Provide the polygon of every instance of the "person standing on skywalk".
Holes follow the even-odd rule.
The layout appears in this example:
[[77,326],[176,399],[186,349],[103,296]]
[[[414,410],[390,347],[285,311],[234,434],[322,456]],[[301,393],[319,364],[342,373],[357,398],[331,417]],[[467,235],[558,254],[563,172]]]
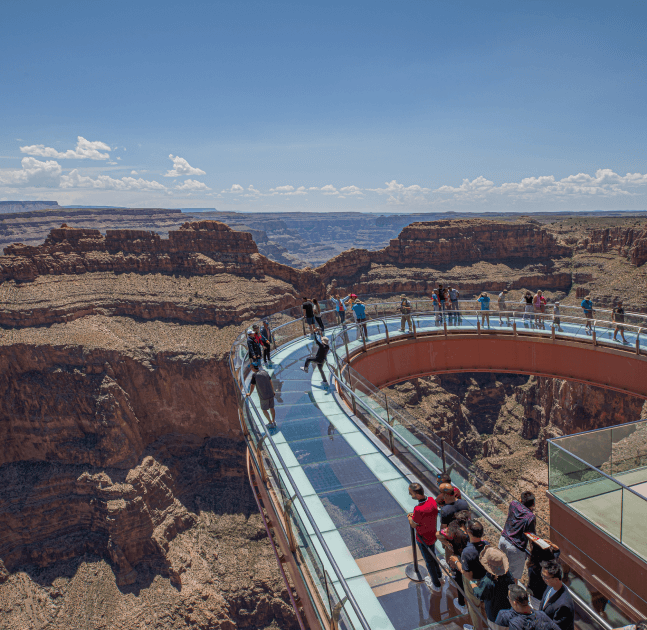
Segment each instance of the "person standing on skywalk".
[[314,357],[308,357],[305,362],[304,366],[299,369],[303,370],[306,374],[309,372],[309,366],[314,361],[318,368],[322,378],[322,381],[327,388],[328,384],[323,368],[328,353],[330,349],[329,346],[329,339],[326,337],[320,337],[320,331],[315,332],[315,333],[315,342],[318,346],[317,353]]

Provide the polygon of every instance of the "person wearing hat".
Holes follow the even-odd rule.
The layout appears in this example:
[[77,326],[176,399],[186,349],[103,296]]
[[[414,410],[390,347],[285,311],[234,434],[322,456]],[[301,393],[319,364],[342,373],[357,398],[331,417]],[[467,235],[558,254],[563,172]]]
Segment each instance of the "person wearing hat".
[[487,327],[490,327],[489,313],[490,305],[490,298],[486,292],[483,292],[480,296],[477,301],[481,304],[481,325],[483,326],[485,325],[485,321],[487,318]]
[[309,366],[311,362],[315,362],[318,368],[322,378],[322,381],[327,388],[328,384],[323,368],[323,365],[330,349],[329,346],[329,340],[326,336],[320,337],[320,331],[315,332],[315,333],[315,342],[318,346],[317,353],[314,357],[308,357],[305,362],[304,366],[300,368],[302,370],[307,374],[309,370]]
[[585,330],[592,332],[593,306],[591,295],[588,295],[582,300],[581,305],[586,319]]
[[625,313],[622,301],[618,301],[612,312],[612,319],[616,324],[614,331],[613,341],[617,341],[616,337],[618,332],[620,332],[624,344],[630,343],[626,339],[624,335],[624,321]]
[[486,572],[485,576],[481,579],[478,585],[473,591],[474,596],[484,603],[488,624],[492,630],[495,630],[495,621],[500,610],[509,608],[508,595],[508,587],[516,583],[510,574],[508,558],[504,552],[492,546],[488,546],[481,551],[479,559]]
[[351,307],[355,315],[356,322],[361,325],[364,337],[368,337],[366,321],[366,316],[365,305],[360,299],[355,296]]
[[409,332],[412,332],[412,322],[411,315],[412,307],[410,301],[407,299],[405,294],[401,295],[400,311],[402,315],[401,320],[401,325],[400,332],[405,332],[405,322],[408,323]]
[[508,326],[510,323],[510,316],[508,311],[507,313],[506,295],[507,297],[507,289],[504,289],[499,293],[497,303],[498,301],[499,318],[500,324],[503,325],[502,317],[502,313],[506,312],[507,322]]
[[[247,335],[247,341],[249,356],[250,364],[256,361],[260,362],[261,358],[261,345],[257,337],[260,337],[253,328],[248,328]],[[258,328],[258,325],[255,326]]]

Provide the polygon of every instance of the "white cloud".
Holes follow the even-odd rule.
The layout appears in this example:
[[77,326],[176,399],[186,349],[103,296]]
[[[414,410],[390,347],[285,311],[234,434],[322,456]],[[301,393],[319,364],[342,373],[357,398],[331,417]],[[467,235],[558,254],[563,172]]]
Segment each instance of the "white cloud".
[[178,177],[194,175],[205,175],[206,173],[201,169],[190,166],[187,160],[183,158],[169,154],[169,158],[173,161],[174,167],[173,169],[168,171],[164,176],[167,177]]
[[275,188],[271,188],[269,192],[276,192],[281,193],[294,191],[295,190],[293,186],[289,185],[282,185],[284,186],[279,186]]
[[175,187],[178,190],[194,191],[205,190],[211,190],[207,185],[202,182],[196,181],[198,180],[186,179],[182,184]]
[[139,173],[135,170],[132,170],[131,173],[131,175],[136,175]]
[[363,191],[359,187],[352,185],[351,186],[341,187],[340,192],[347,196],[356,195],[363,195]]
[[123,177],[119,179],[115,179],[105,175],[101,175],[96,178],[81,175],[76,168],[67,175],[60,176],[60,188],[89,188],[109,190],[122,190],[161,191],[168,191],[165,186],[156,181],[146,180],[140,178],[136,179],[132,177]]
[[69,149],[65,152],[60,152],[51,147],[47,147],[43,144],[20,147],[20,151],[29,155],[42,157],[46,157],[60,159],[81,159],[104,160],[111,158],[108,153],[101,153],[101,151],[111,151],[111,147],[100,141],[89,141],[81,136],[77,136],[77,145],[75,149]]
[[416,185],[405,186],[398,183],[395,179],[389,182],[385,182],[386,188],[366,189],[381,195],[388,195],[387,204],[392,205],[405,205],[403,204],[419,205],[428,204],[429,200],[427,196],[431,189]]
[[21,186],[44,187],[58,187],[62,168],[55,160],[40,161],[32,157],[26,157],[21,160],[22,169],[0,171],[0,183],[6,185]]
[[226,193],[239,194],[244,192],[244,188],[241,185],[237,184],[233,184],[230,189],[226,189],[221,191],[221,193]]
[[331,184],[329,184],[320,188],[320,191],[325,195],[338,195],[339,193],[335,187]]
[[505,197],[515,200],[535,201],[553,198],[558,199],[578,197],[612,197],[633,195],[632,188],[647,185],[647,174],[631,173],[622,176],[609,169],[598,169],[594,177],[588,174],[580,173],[557,180],[553,175],[523,178],[520,182],[508,182],[497,186],[491,181],[482,176],[470,181],[465,178],[459,187],[444,185],[433,191],[442,195],[448,195],[454,199],[464,201],[477,201],[498,197]]

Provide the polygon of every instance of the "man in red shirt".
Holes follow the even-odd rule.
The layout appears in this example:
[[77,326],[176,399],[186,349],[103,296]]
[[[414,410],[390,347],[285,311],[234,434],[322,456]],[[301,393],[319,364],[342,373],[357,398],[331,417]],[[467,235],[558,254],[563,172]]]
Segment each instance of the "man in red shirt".
[[429,576],[425,577],[425,583],[430,590],[437,593],[441,591],[441,571],[437,560],[435,547],[437,526],[438,507],[434,499],[425,495],[424,490],[419,483],[412,483],[409,487],[409,495],[418,502],[412,513],[408,514],[408,519],[411,527],[415,529],[417,545],[428,568]]

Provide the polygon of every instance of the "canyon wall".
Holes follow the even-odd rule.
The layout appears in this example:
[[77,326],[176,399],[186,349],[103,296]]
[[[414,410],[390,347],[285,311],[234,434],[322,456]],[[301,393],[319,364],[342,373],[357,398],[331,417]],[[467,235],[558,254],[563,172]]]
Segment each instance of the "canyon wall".
[[614,251],[625,257],[634,265],[638,267],[647,262],[647,227],[641,228],[608,227],[603,229],[595,229],[582,241],[581,246],[591,253],[606,252]]

